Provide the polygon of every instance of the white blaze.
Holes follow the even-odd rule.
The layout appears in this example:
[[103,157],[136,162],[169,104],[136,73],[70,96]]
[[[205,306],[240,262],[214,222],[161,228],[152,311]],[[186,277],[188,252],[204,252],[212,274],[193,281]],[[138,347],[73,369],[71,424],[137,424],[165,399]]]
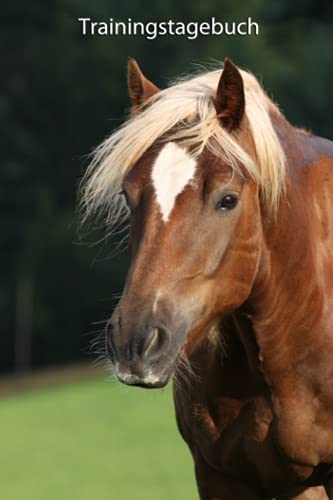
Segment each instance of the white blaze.
[[185,188],[194,176],[197,162],[189,154],[186,150],[172,142],[168,142],[161,150],[154,163],[152,170],[152,180],[156,195],[156,198],[161,211],[163,221],[166,222],[173,208],[177,197]]

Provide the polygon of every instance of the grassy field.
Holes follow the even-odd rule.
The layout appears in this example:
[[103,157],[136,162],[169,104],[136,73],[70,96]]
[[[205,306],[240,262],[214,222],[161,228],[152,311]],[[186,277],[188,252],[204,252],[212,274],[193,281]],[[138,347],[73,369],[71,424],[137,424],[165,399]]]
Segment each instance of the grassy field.
[[147,391],[127,388],[104,380],[92,380],[63,386],[56,388],[6,397],[0,400],[0,500],[160,500],[181,499],[197,499],[191,457],[176,428],[170,388],[163,391]]

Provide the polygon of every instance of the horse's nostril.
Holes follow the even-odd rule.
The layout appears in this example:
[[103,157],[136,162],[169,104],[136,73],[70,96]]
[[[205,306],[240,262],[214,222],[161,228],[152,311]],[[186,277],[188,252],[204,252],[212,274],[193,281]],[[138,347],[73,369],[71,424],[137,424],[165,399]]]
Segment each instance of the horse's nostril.
[[159,341],[158,336],[159,338],[159,332],[157,328],[153,328],[149,334],[148,335],[144,343],[143,354],[142,352],[143,358],[147,358],[151,352],[153,352],[158,346]]
[[146,359],[154,357],[156,355],[161,353],[162,349],[166,347],[168,343],[169,335],[164,328],[153,327],[145,338],[142,346],[141,355],[142,359]]

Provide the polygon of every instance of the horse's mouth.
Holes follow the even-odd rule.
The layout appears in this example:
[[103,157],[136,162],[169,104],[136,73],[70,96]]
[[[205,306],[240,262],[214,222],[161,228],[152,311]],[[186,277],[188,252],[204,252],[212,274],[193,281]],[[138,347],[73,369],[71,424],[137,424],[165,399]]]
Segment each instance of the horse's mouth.
[[135,383],[131,384],[126,384],[136,387],[138,387],[146,389],[160,389],[164,387],[168,384],[169,380],[169,378],[165,380],[162,379],[152,383],[150,382],[139,381]]
[[144,376],[140,376],[133,373],[122,372],[118,371],[117,376],[118,380],[122,383],[129,386],[139,387],[149,389],[157,389],[165,387],[168,383],[173,373],[173,369],[169,369],[160,373],[156,374],[149,369]]

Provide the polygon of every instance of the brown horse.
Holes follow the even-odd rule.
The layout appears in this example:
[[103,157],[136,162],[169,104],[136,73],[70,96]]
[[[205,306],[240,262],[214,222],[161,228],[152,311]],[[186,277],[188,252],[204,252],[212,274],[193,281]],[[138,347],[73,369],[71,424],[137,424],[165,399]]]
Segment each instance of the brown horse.
[[83,201],[88,214],[105,213],[108,225],[130,217],[130,241],[131,263],[123,295],[108,324],[106,335],[107,348],[118,379],[126,384],[147,387],[163,387],[174,374],[174,397],[179,428],[193,455],[200,498],[208,500],[333,499],[333,311],[331,307],[333,295],[333,143],[293,127],[264,92],[255,78],[226,59],[223,71],[214,71],[181,81],[162,91],[144,77],[135,61],[130,59],[128,77],[130,97],[133,105],[130,119],[98,148],[85,182]]

